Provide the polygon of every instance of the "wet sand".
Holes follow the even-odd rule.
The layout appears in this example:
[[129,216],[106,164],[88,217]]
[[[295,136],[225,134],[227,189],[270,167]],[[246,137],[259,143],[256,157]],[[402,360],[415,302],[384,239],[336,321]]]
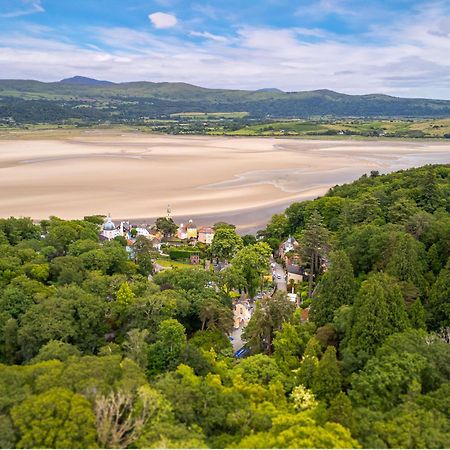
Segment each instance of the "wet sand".
[[167,204],[171,205],[174,217],[184,219],[190,217],[206,224],[216,220],[223,220],[235,223],[245,230],[253,230],[264,224],[273,213],[282,211],[290,202],[321,196],[333,185],[351,181],[374,169],[383,173],[430,163],[450,163],[450,142],[363,141],[330,141],[260,138],[194,137],[150,135],[135,133],[120,133],[80,132],[80,135],[50,139],[14,139],[0,140],[0,217],[25,216],[41,219],[54,215],[64,218],[80,218],[85,215],[110,213],[114,218],[145,219],[154,218],[165,214]]

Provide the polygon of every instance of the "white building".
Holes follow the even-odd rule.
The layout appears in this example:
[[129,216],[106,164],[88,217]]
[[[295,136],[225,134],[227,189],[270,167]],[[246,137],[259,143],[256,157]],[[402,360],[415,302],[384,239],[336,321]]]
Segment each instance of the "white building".
[[148,238],[150,238],[150,232],[145,228],[141,227],[137,227],[136,230],[136,236],[142,236]]
[[[123,234],[120,229],[117,229],[115,225],[110,216],[109,215],[103,226],[102,230],[100,234],[102,236],[108,240],[111,240],[118,236],[122,236]],[[122,222],[120,228],[122,229]]]
[[183,240],[188,238],[187,232],[187,228],[182,222],[178,228],[177,232],[177,236],[179,239]]

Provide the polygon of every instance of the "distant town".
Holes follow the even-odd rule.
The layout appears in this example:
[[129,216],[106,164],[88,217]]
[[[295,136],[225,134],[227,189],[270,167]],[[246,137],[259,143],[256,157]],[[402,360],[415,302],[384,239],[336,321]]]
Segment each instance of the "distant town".
[[[133,258],[133,247],[140,239],[150,243],[153,250],[153,274],[166,270],[196,266],[212,271],[219,272],[230,265],[228,261],[213,257],[209,250],[213,242],[217,227],[229,227],[234,229],[234,225],[221,222],[214,225],[197,225],[193,219],[189,219],[186,223],[175,224],[170,206],[167,206],[166,216],[158,218],[154,224],[143,223],[135,224],[127,219],[116,223],[109,214],[101,227],[100,236],[100,241],[123,240],[130,257]],[[244,292],[237,293],[233,301],[234,323],[234,329],[229,336],[238,357],[245,356],[244,345],[241,339],[241,333],[250,320],[254,311],[254,302],[259,299],[272,296],[276,291],[286,292],[291,301],[300,306],[302,299],[296,292],[296,288],[303,282],[306,275],[301,263],[301,259],[297,251],[300,244],[291,235],[287,240],[281,243],[270,258],[270,272],[264,277],[265,283],[263,288],[253,297],[248,295]],[[308,320],[309,305],[302,305],[302,320]]]

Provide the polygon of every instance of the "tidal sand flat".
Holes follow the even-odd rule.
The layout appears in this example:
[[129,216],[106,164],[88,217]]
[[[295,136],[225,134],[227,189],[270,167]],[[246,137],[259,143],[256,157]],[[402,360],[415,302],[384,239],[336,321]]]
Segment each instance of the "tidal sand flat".
[[163,215],[169,203],[176,217],[187,216],[230,220],[244,228],[255,227],[292,201],[313,198],[324,193],[335,184],[351,181],[374,169],[383,173],[430,163],[450,163],[450,142],[362,141],[330,141],[260,138],[197,137],[152,135],[133,133],[81,133],[73,136],[38,139],[26,138],[0,140],[0,217],[29,216],[39,220],[54,215],[64,218],[80,218],[89,214],[111,214],[115,218],[146,219]]

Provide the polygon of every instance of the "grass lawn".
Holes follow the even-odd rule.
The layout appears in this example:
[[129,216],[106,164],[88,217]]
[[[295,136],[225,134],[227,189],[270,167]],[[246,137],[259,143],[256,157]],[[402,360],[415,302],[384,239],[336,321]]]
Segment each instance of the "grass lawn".
[[161,265],[159,266],[170,268],[170,267],[175,268],[192,268],[197,266],[195,266],[190,264],[169,260],[163,259],[159,259],[155,261],[155,263]]

